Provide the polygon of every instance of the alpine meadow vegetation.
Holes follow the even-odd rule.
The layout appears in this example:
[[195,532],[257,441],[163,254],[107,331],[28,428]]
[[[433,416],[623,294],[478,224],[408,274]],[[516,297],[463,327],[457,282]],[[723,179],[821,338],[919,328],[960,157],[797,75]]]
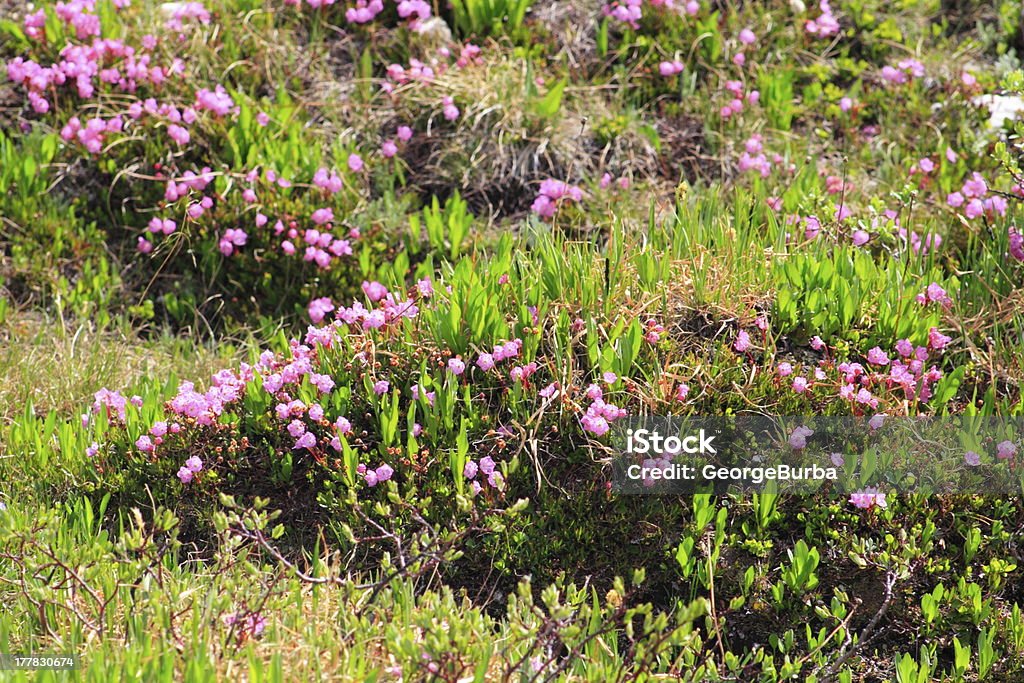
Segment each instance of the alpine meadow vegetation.
[[[919,491],[885,473],[886,456],[823,451],[822,462],[860,477],[853,491],[705,491],[683,495],[623,495],[612,486],[617,432],[633,418],[774,415],[863,420],[872,433],[901,419],[912,426],[1024,417],[1024,4],[1019,0],[763,0],[206,0],[202,2],[0,0],[0,655],[76,655],[75,672],[0,668],[6,681],[627,681],[1006,682],[1024,681],[1023,432],[959,442],[954,469],[965,476],[996,465],[1014,476],[1015,488]],[[816,432],[803,425],[781,436],[786,454],[807,454]],[[933,440],[914,452],[922,479],[942,478]]]

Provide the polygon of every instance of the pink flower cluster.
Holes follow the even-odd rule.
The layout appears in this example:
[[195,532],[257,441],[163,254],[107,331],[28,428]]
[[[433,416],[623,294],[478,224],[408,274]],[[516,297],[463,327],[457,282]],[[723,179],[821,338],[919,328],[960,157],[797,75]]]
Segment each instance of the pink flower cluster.
[[767,178],[773,170],[773,161],[776,165],[784,163],[784,159],[778,154],[773,155],[773,159],[769,160],[764,152],[761,135],[755,134],[746,140],[744,144],[744,151],[741,155],[738,163],[739,171],[744,172],[755,171],[763,178]]
[[225,257],[229,257],[235,252],[236,248],[246,245],[248,237],[247,233],[243,229],[229,228],[223,234],[219,242],[219,250]]
[[791,447],[796,450],[801,450],[807,447],[807,438],[814,434],[813,430],[805,426],[798,426],[793,431],[788,438],[788,442]]
[[1024,236],[1018,231],[1016,227],[1010,226],[1008,233],[1008,241],[1009,251],[1012,257],[1018,261],[1024,262]]
[[742,82],[738,80],[727,80],[724,85],[724,89],[727,95],[730,99],[728,103],[722,106],[719,110],[720,115],[724,120],[739,114],[744,110],[745,103],[753,106],[758,103],[760,98],[760,92],[754,89],[744,94],[744,87]]
[[[376,307],[367,309],[362,303],[357,301],[347,308],[342,307],[337,310],[336,318],[348,325],[356,325],[365,330],[378,329],[405,319],[415,318],[419,314],[419,309],[414,300],[409,298],[399,300],[380,283],[363,281],[362,286],[363,292]],[[321,311],[326,315],[326,308],[331,302],[320,299],[315,312],[311,305],[310,313],[311,317]]]
[[531,207],[532,211],[543,218],[552,218],[563,203],[570,202],[580,202],[583,198],[583,192],[581,188],[556,179],[548,179],[542,181],[539,192]]
[[368,23],[374,19],[384,8],[382,0],[357,0],[356,5],[347,9],[345,15],[347,22],[358,24]]
[[182,32],[187,21],[196,21],[205,25],[210,23],[211,17],[210,13],[201,2],[190,2],[166,3],[162,6],[168,16],[164,26],[171,31]]
[[943,287],[937,283],[933,282],[926,287],[925,291],[917,295],[916,300],[920,305],[938,304],[945,308],[949,308],[953,302]]
[[395,85],[417,82],[428,84],[432,82],[437,74],[432,65],[428,65],[417,59],[410,59],[408,68],[396,63],[389,65],[385,71],[389,82],[382,84],[381,88],[386,92],[392,92]]
[[477,475],[482,475],[488,485],[493,488],[500,491],[504,488],[504,477],[498,469],[494,460],[489,456],[484,456],[478,463],[471,459],[466,462],[463,470],[463,474],[467,479],[471,480],[471,487],[474,495],[478,494],[484,489]]
[[91,118],[84,124],[76,117],[72,117],[62,129],[60,133],[61,138],[68,142],[78,142],[89,152],[93,154],[99,154],[102,149],[107,133],[118,133],[122,131],[124,123],[120,116],[116,116],[108,120],[98,117]]
[[373,487],[380,483],[384,483],[392,478],[394,471],[392,467],[386,463],[382,464],[375,469],[368,469],[365,464],[360,463],[357,467],[357,473],[361,475],[368,486]]
[[[497,364],[507,359],[518,357],[521,351],[522,345],[522,340],[517,338],[511,341],[495,345],[491,353],[479,353],[476,363],[476,366],[483,372],[489,372],[497,366]],[[536,369],[536,364],[532,364],[532,369],[527,372],[526,377],[529,377]],[[523,370],[520,368],[520,379],[522,374]]]
[[630,179],[625,176],[620,177],[616,180],[609,172],[604,173],[599,181],[599,187],[603,190],[608,189],[615,182],[619,188],[624,190],[629,188],[630,184]]
[[[643,10],[644,0],[613,0],[602,7],[603,15],[614,19],[635,29],[639,28],[639,22],[643,16]],[[691,16],[697,15],[701,7],[697,0],[688,0],[681,5],[684,11]],[[676,9],[676,0],[649,0],[649,4],[653,7],[660,7],[672,10]]]
[[203,461],[197,456],[192,456],[180,467],[176,475],[183,485],[191,483],[196,475],[203,469],[204,465]]
[[603,392],[600,386],[592,383],[586,390],[586,395],[591,402],[581,420],[583,429],[597,436],[602,436],[610,430],[610,423],[627,415],[627,411],[603,400]]
[[[126,418],[126,412],[128,401],[120,392],[110,390],[102,387],[101,389],[94,393],[94,401],[92,405],[92,412],[97,414],[105,410],[108,419],[124,423]],[[83,423],[87,421],[88,416],[83,416]]]
[[805,32],[810,35],[822,38],[827,38],[836,35],[840,29],[839,21],[834,16],[832,9],[828,0],[820,0],[819,7],[821,13],[817,18],[806,21],[804,25]]
[[680,60],[673,60],[671,61],[662,61],[659,65],[659,72],[662,77],[671,77],[680,74],[685,69],[685,65]]
[[912,58],[907,58],[899,61],[895,67],[888,65],[882,68],[881,73],[882,78],[889,83],[897,85],[903,85],[909,83],[912,79],[924,77],[925,72],[923,64],[917,60]]
[[867,488],[865,490],[851,494],[849,502],[857,508],[869,510],[876,507],[883,509],[887,507],[886,494],[880,492],[874,488]]
[[946,200],[949,206],[955,208],[962,208],[963,214],[967,219],[974,219],[983,216],[1004,216],[1008,205],[1006,199],[1000,195],[996,194],[989,196],[990,188],[980,173],[974,172],[971,177],[964,182],[960,190],[949,194]]
[[642,10],[643,0],[614,0],[610,3],[602,6],[602,13],[620,22],[627,24],[634,29],[639,28],[639,22],[642,17]]
[[212,91],[206,88],[199,89],[196,93],[194,107],[198,110],[211,112],[217,117],[223,117],[238,111],[232,98],[226,91],[223,86],[218,84]]
[[194,383],[188,381],[182,382],[179,386],[177,395],[168,402],[168,409],[175,414],[193,419],[198,425],[211,426],[223,412],[226,407],[240,399],[243,395],[246,383],[254,378],[253,368],[247,364],[242,363],[237,374],[225,369],[213,375],[210,388],[204,393],[196,392]]
[[[43,95],[59,86],[74,83],[79,98],[93,98],[97,89],[97,81],[115,86],[123,92],[135,92],[140,83],[148,83],[158,87],[170,77],[184,72],[184,63],[176,58],[169,67],[152,66],[152,57],[119,40],[111,39],[94,39],[91,45],[69,45],[61,50],[59,61],[45,68],[34,61],[16,57],[7,63],[7,73],[9,80],[23,86],[28,91],[27,97],[34,111],[41,114],[49,111],[51,102]],[[148,43],[155,46],[156,40],[151,38]]]

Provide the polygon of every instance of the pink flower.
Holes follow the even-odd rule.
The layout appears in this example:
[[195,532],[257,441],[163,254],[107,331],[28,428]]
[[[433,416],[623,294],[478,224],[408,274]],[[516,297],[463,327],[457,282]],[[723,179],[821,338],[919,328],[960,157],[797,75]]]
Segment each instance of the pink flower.
[[228,228],[221,238],[219,244],[219,249],[224,256],[231,256],[234,251],[235,247],[239,247],[245,245],[247,241],[247,233],[241,229]]
[[866,357],[868,362],[875,365],[884,366],[889,364],[890,360],[887,355],[880,347],[876,346],[869,350]]
[[459,357],[449,359],[447,366],[451,373],[457,376],[461,375],[465,371],[466,365],[464,361]]
[[[314,224],[319,225],[325,224],[334,220],[333,210],[330,208],[320,208],[313,212],[310,217]],[[310,233],[315,231],[306,231]]]
[[805,233],[805,239],[812,240],[817,237],[821,229],[821,225],[819,220],[815,215],[804,217]]
[[687,399],[690,389],[688,385],[682,382],[677,388],[676,393],[676,400],[680,401],[684,401]]
[[819,351],[825,348],[825,344],[823,340],[819,336],[815,336],[810,340],[810,345],[814,350]]
[[757,39],[756,36],[752,30],[748,28],[744,28],[739,35],[739,41],[743,44],[747,45],[751,45],[755,43]]
[[329,297],[321,297],[310,302],[308,306],[308,312],[311,319],[314,323],[321,323],[325,316],[333,310],[334,306]]
[[386,482],[392,478],[394,471],[392,467],[385,463],[378,467],[375,472],[378,482]]
[[487,372],[495,367],[495,362],[493,356],[488,353],[481,353],[478,358],[476,364],[482,371]]
[[541,183],[539,193],[533,203],[531,210],[543,218],[552,218],[561,204],[567,202],[580,202],[584,196],[582,190],[578,187],[559,180],[547,179]]
[[485,456],[480,460],[479,465],[479,469],[481,473],[485,475],[489,475],[495,471],[495,463],[493,459],[489,456]]
[[339,434],[347,435],[352,433],[353,429],[351,424],[349,420],[343,416],[339,416],[335,422],[335,426]]
[[798,376],[794,378],[792,384],[792,388],[794,392],[799,393],[803,393],[807,391],[809,387],[809,384],[807,378],[802,376]]
[[349,169],[353,172],[357,173],[363,170],[364,166],[364,162],[359,155],[355,153],[351,153],[348,158],[347,162]]
[[732,347],[738,352],[743,353],[747,351],[751,348],[751,342],[750,337],[747,331],[741,329]]
[[974,467],[980,465],[981,459],[979,454],[971,450],[970,450],[965,453],[964,458],[965,463],[970,466]]
[[1008,231],[1009,249],[1010,254],[1016,261],[1024,261],[1024,237],[1016,228],[1011,226]]
[[369,300],[375,303],[380,301],[388,295],[388,291],[386,287],[377,281],[363,281],[361,286],[362,290]]
[[918,295],[918,301],[922,303],[938,303],[945,307],[952,305],[952,300],[942,286],[937,283],[933,282],[927,286],[925,291],[922,295]]
[[807,437],[813,435],[814,431],[805,426],[801,426],[794,429],[789,438],[789,445],[796,450],[800,450],[806,447],[807,443]]
[[389,381],[385,380],[379,380],[373,384],[373,391],[378,395],[382,395],[386,393],[390,390],[390,385]]
[[413,130],[408,126],[402,125],[397,128],[396,135],[400,141],[404,142],[408,142],[413,136]]
[[1005,440],[997,444],[997,457],[1000,459],[1009,459],[1015,456],[1017,449],[1016,445],[1012,442],[1008,440]]
[[194,477],[194,472],[188,468],[183,466],[178,469],[177,476],[182,484],[188,484],[192,482]]
[[197,456],[193,456],[185,461],[185,467],[194,473],[197,473],[203,470],[204,464],[202,459]]
[[597,436],[602,436],[608,432],[610,428],[606,419],[600,415],[594,415],[587,413],[581,420],[582,425],[585,430]]
[[311,432],[306,432],[297,439],[293,447],[294,450],[303,449],[309,449],[315,447],[317,442],[315,435]]
[[935,327],[930,328],[928,338],[930,347],[935,350],[942,350],[951,340],[952,338],[943,334]]
[[988,190],[987,184],[980,173],[974,172],[969,180],[965,181],[962,188],[963,196],[967,198],[975,198],[982,197],[987,194]]
[[852,234],[852,242],[854,246],[862,246],[867,243],[870,239],[870,234],[865,231],[861,229],[856,229]]
[[973,219],[978,218],[984,215],[985,209],[983,201],[980,199],[975,198],[968,202],[964,210],[964,215],[968,218]]
[[479,468],[476,462],[471,459],[465,463],[463,472],[464,476],[468,479],[473,479],[477,476]]
[[792,374],[794,370],[792,365],[788,362],[781,362],[777,367],[777,373],[780,377],[784,377],[788,376]]
[[659,72],[661,76],[666,77],[674,76],[680,73],[684,70],[685,66],[681,61],[674,60],[672,61],[662,61],[659,65]]
[[460,111],[454,103],[453,98],[449,96],[445,96],[442,100],[442,113],[446,120],[451,121],[458,119],[460,115]]
[[851,504],[860,509],[870,509],[874,507],[887,508],[886,494],[880,493],[875,488],[869,488],[862,491],[851,494],[849,500]]
[[180,146],[184,146],[190,142],[190,135],[188,130],[176,124],[170,124],[167,128],[168,135],[174,142]]

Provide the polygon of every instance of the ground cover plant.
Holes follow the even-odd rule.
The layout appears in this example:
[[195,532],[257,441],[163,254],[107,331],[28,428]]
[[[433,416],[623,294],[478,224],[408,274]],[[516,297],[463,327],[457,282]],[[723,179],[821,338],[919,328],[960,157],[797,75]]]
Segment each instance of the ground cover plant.
[[[4,680],[487,681],[1024,681],[1021,488],[920,493],[867,473],[857,490],[624,496],[611,489],[616,429],[636,416],[830,416],[862,420],[1012,418],[1024,415],[1024,194],[1021,3],[952,1],[466,0],[216,0],[169,3],[117,0],[0,4],[0,654],[77,654],[75,672],[4,670]],[[1021,435],[965,444],[960,471],[995,463],[1019,474]],[[810,434],[792,433],[788,444],[800,452]]]

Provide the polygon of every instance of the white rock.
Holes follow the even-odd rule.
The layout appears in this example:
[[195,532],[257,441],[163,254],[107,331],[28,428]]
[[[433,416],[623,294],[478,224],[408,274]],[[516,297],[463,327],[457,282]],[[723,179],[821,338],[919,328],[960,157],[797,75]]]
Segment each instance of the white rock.
[[425,41],[433,43],[444,44],[449,44],[452,40],[452,34],[451,30],[445,21],[438,16],[432,16],[419,24],[415,31],[422,36]]
[[173,17],[184,8],[185,3],[179,2],[167,2],[160,5],[160,12],[167,17]]
[[1024,98],[1016,95],[1006,95],[990,94],[975,97],[972,101],[975,106],[985,106],[990,111],[989,128],[995,130],[1001,129],[1006,121],[1017,117],[1020,112],[1024,111]]

